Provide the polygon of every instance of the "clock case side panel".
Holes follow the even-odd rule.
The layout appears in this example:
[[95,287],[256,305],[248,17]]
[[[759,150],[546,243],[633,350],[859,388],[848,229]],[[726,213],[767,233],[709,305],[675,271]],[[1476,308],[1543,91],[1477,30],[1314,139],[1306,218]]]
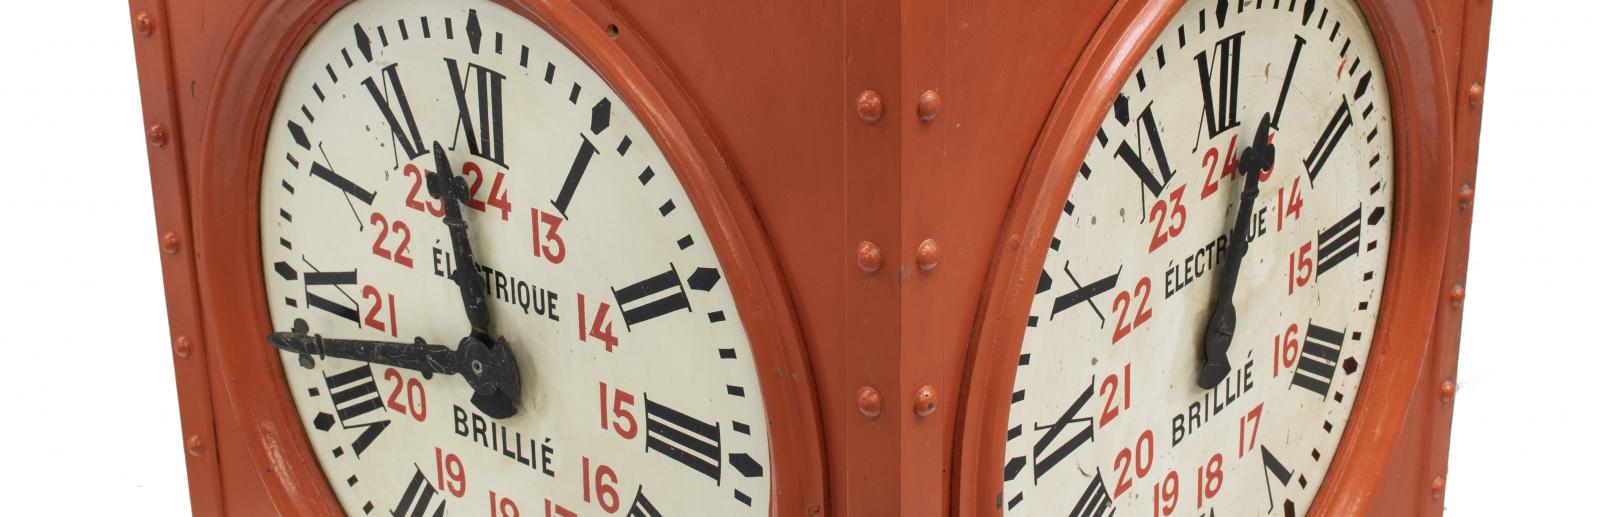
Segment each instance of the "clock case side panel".
[[1455,383],[1468,271],[1468,257],[1476,182],[1492,1],[1446,0],[1436,3],[1439,20],[1460,20],[1459,24],[1442,22],[1440,37],[1448,48],[1459,48],[1453,95],[1454,111],[1454,191],[1457,201],[1450,224],[1446,261],[1434,329],[1434,341],[1425,375],[1415,388],[1412,405],[1396,453],[1392,457],[1368,514],[1375,515],[1443,515],[1447,482],[1451,424],[1457,387]]
[[157,230],[162,251],[162,269],[180,415],[183,448],[185,453],[191,512],[203,515],[221,515],[223,506],[223,489],[212,387],[204,336],[205,321],[201,318],[194,254],[186,242],[192,242],[183,135],[175,84],[177,79],[166,0],[131,0],[129,4],[144,119]]
[[[207,321],[223,323],[208,329],[218,357],[227,394],[245,427],[249,455],[279,512],[294,515],[338,514],[340,509],[309,446],[287,390],[276,351],[260,343],[269,328],[259,254],[258,195],[264,136],[281,83],[299,50],[323,21],[350,1],[279,0],[255,5],[226,49],[205,126],[205,143],[196,206],[196,243]],[[684,97],[665,95],[654,85],[673,84],[660,66],[639,68],[635,62],[653,63],[652,54],[642,47],[624,48],[606,38],[602,25],[564,1],[498,1],[549,31],[597,69],[639,115],[646,128],[657,137],[699,213],[721,261],[754,348],[772,432],[774,515],[797,515],[822,501],[821,447],[809,369],[787,297],[761,229],[724,161],[705,159],[720,156],[694,117],[676,118],[675,113],[693,113]]]
[[[1387,67],[1393,107],[1397,169],[1396,210],[1389,273],[1367,375],[1321,492],[1307,514],[1316,516],[1362,514],[1373,499],[1398,440],[1413,388],[1422,376],[1431,345],[1434,310],[1440,298],[1447,222],[1454,199],[1450,185],[1451,147],[1448,100],[1434,92],[1446,91],[1443,53],[1428,29],[1431,13],[1428,0],[1356,0],[1367,16]],[[1021,243],[997,249],[970,354],[952,483],[959,516],[998,515],[1000,487],[1009,399],[1037,272],[1042,266],[1048,241],[1097,125],[1140,60],[1184,0],[1131,0],[1120,3],[1109,16],[1065,84],[1029,160],[1002,234]]]
[[323,2],[311,0],[281,0],[253,4],[245,12],[221,55],[201,133],[200,167],[192,199],[198,271],[208,337],[220,371],[222,390],[235,414],[250,463],[277,512],[288,515],[337,515],[342,511],[312,451],[289,393],[276,350],[263,344],[269,329],[259,247],[259,182],[266,130],[283,80],[298,53],[317,28],[350,0]]

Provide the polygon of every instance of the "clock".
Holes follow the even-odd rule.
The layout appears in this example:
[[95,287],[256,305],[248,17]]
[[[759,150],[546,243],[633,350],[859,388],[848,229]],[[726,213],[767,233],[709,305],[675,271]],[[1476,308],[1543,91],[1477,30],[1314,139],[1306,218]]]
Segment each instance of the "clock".
[[989,382],[970,404],[988,410],[974,456],[976,513],[1003,515],[1323,515],[1347,509],[1361,473],[1348,470],[1380,440],[1363,425],[1395,403],[1375,376],[1416,376],[1406,357],[1424,346],[1436,294],[1402,278],[1440,276],[1439,248],[1422,234],[1456,197],[1424,150],[1431,127],[1396,107],[1418,105],[1405,97],[1407,60],[1382,39],[1392,8],[1379,1],[1241,2],[1149,2],[1117,13],[1128,28],[1108,39],[1088,100],[1072,105],[1078,118],[1047,129],[1033,167],[1043,177],[1024,223],[1039,256],[1017,255],[1012,275],[1029,275],[1031,289],[997,293],[1002,308],[985,325],[1006,342],[1005,353],[977,359]]
[[191,499],[196,515],[782,516],[1439,515],[1443,502],[1490,3],[1461,0],[1086,0],[1030,3],[809,0],[130,0]]
[[[205,150],[210,169],[196,227],[202,274],[216,274],[201,288],[222,321],[242,322],[217,331],[229,346],[214,348],[229,395],[236,398],[275,505],[288,512],[415,515],[576,515],[580,513],[764,515],[801,514],[816,437],[804,421],[809,408],[806,367],[776,280],[757,272],[763,259],[724,178],[684,128],[615,46],[604,27],[576,24],[572,10],[509,3],[358,0],[346,3],[267,3],[259,26],[236,41],[212,129],[219,139]],[[307,28],[288,32],[273,24],[282,19],[305,21]],[[282,56],[262,73],[262,56]]]

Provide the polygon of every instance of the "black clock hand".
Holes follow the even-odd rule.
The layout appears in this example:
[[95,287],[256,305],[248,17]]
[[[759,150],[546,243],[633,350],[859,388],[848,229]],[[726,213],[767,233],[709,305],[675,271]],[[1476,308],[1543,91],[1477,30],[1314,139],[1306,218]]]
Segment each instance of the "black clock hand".
[[453,350],[442,345],[428,344],[419,337],[412,343],[330,338],[310,333],[307,323],[302,319],[296,319],[292,332],[278,332],[267,335],[267,341],[278,349],[298,354],[302,366],[311,368],[313,357],[324,358],[330,357],[362,361],[416,371],[429,378],[434,374],[459,375],[479,394],[516,393],[520,388],[520,377],[515,361],[505,346],[491,348],[469,335]]
[[[504,339],[492,340],[488,330],[490,323],[485,281],[478,273],[471,246],[468,225],[462,214],[462,208],[469,194],[465,180],[456,176],[441,144],[435,140],[432,148],[437,170],[428,175],[428,189],[431,196],[444,201],[445,214],[443,220],[449,231],[456,265],[450,276],[459,287],[464,308],[471,330],[470,335],[461,342],[464,348],[470,342],[482,345],[495,354],[510,358],[509,349]],[[492,390],[478,390],[470,401],[484,414],[493,418],[507,418],[517,413],[515,402],[520,395],[520,378],[513,374]]]
[[1229,246],[1219,288],[1216,293],[1212,312],[1203,340],[1205,359],[1198,376],[1198,386],[1209,390],[1216,386],[1232,372],[1227,356],[1236,327],[1236,313],[1234,298],[1240,268],[1248,249],[1247,232],[1259,192],[1260,173],[1272,167],[1275,160],[1275,147],[1268,143],[1270,113],[1263,117],[1251,146],[1244,149],[1238,163],[1239,171],[1245,175],[1246,181],[1241,193],[1236,220],[1227,240]]
[[465,180],[457,177],[440,143],[435,140],[432,150],[436,164],[436,170],[428,176],[428,189],[431,196],[444,201],[445,214],[442,220],[449,230],[456,267],[449,275],[459,287],[466,314],[474,337],[487,342],[491,339],[488,330],[490,319],[487,302],[485,281],[477,271],[469,236],[469,228],[461,209],[467,189]]

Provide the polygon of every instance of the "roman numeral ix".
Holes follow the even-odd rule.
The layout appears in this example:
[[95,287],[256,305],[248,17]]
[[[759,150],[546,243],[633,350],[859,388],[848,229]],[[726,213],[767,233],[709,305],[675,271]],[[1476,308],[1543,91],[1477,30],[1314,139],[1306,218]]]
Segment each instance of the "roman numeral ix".
[[[1041,430],[1046,431],[1033,446],[1033,471],[1035,483],[1043,476],[1078,448],[1093,440],[1093,415],[1080,417],[1080,413],[1093,395],[1094,382],[1092,382],[1075,401],[1055,422],[1047,426],[1034,425],[1036,431]],[[1069,436],[1060,444],[1056,443],[1068,426],[1074,424],[1083,424],[1082,428]]]

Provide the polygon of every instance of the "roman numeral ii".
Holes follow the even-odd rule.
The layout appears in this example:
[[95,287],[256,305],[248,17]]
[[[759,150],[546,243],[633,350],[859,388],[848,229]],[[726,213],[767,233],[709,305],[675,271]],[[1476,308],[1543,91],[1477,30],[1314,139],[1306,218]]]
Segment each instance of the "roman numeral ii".
[[669,269],[635,284],[612,290],[618,306],[622,311],[624,320],[629,329],[634,325],[680,310],[691,309],[688,299],[680,278],[674,266],[669,263]]

